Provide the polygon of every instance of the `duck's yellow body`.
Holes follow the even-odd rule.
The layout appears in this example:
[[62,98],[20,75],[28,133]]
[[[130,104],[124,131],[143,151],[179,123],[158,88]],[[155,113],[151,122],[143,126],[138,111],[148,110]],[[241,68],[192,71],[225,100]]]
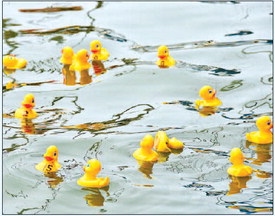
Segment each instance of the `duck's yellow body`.
[[216,96],[216,90],[214,89],[210,86],[203,86],[200,90],[199,94],[200,96],[203,100],[197,100],[196,99],[195,104],[197,108],[202,107],[214,107],[222,105],[222,103]]
[[171,139],[169,139],[168,146],[169,148],[174,149],[183,149],[184,146],[183,142],[180,141],[174,137]]
[[267,116],[263,116],[258,119],[257,118],[256,124],[259,130],[260,131],[256,131],[252,132],[246,134],[246,139],[251,142],[259,144],[268,144],[273,142],[273,134],[270,130],[273,126],[271,119]]
[[88,70],[91,66],[92,65],[88,62],[89,56],[88,51],[84,49],[81,49],[81,50],[77,52],[77,53],[73,59],[72,65],[70,66],[69,70],[77,71]]
[[155,134],[154,144],[154,148],[159,152],[171,152],[170,148],[168,147],[169,141],[169,139],[167,135],[164,131],[158,131],[156,135]]
[[96,40],[95,40],[90,43],[90,49],[92,53],[93,54],[89,57],[93,60],[105,61],[108,60],[108,59],[110,55],[108,51],[106,50],[108,49],[102,48],[102,45],[100,41]]
[[27,61],[25,59],[21,58],[17,58],[13,55],[7,55],[3,57],[3,62],[4,68],[9,69],[21,69],[23,68],[27,65]]
[[63,48],[61,52],[62,52],[62,55],[60,59],[60,62],[65,65],[71,65],[73,62],[74,56],[74,52],[72,48],[68,46],[67,46]]
[[175,65],[176,63],[176,61],[171,57],[169,53],[169,49],[165,46],[163,45],[158,48],[158,56],[159,58],[156,63],[159,67],[163,68],[167,68]]
[[61,168],[61,166],[58,162],[58,150],[56,146],[52,145],[53,146],[48,147],[46,152],[44,155],[44,160],[35,166],[36,169],[45,173],[45,174],[49,173],[56,172]]
[[89,160],[84,168],[85,173],[77,182],[80,186],[96,188],[101,188],[106,186],[109,185],[110,181],[109,177],[101,178],[103,177],[96,177],[97,175],[101,170],[101,164],[98,160],[94,159],[90,160]]
[[22,107],[16,110],[15,115],[15,117],[21,119],[23,118],[32,119],[37,117],[37,114],[35,110],[33,110],[34,105],[35,107],[35,103],[34,96],[31,94],[27,94],[22,102]]
[[150,135],[146,135],[140,143],[140,147],[142,147],[138,149],[133,153],[133,157],[137,159],[137,160],[144,161],[157,161],[158,159],[158,154],[153,150],[152,149],[154,145],[154,138]]
[[244,161],[244,157],[242,151],[238,148],[233,148],[230,153],[230,161],[233,165],[227,170],[228,174],[232,176],[241,177],[250,176],[253,172],[253,171],[251,167],[243,164]]

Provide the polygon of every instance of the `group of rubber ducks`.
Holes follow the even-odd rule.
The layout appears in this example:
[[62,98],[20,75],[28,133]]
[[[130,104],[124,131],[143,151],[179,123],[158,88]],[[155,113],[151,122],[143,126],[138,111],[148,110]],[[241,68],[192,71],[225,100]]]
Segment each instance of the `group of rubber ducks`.
[[[140,141],[140,148],[133,153],[133,157],[139,161],[155,162],[160,161],[160,154],[164,152],[170,152],[174,150],[182,150],[184,146],[183,142],[180,141],[174,137],[170,139],[164,131],[158,131],[154,139],[153,135],[148,134]],[[98,40],[95,40],[90,43],[91,56],[86,49],[81,49],[75,54],[72,48],[67,46],[62,49],[62,54],[60,61],[64,66],[68,66],[68,70],[79,71],[83,71],[88,70],[91,66],[89,59],[96,61],[106,61],[110,55]],[[87,162],[83,169],[85,173],[77,182],[80,185],[85,187],[100,188],[107,186],[111,182],[108,177],[102,178],[97,176],[101,169],[101,164],[97,159],[92,159]],[[272,143],[273,139],[273,135],[271,129],[273,126],[270,117],[266,116],[263,116],[257,119],[256,124],[259,130],[257,131],[246,134],[246,139],[251,142],[259,144],[265,144]],[[233,164],[227,171],[230,176],[237,177],[241,177],[250,176],[254,172],[252,168],[244,164],[245,157],[239,148],[233,148],[230,153],[229,161]],[[50,146],[44,155],[44,160],[36,165],[36,169],[45,173],[53,173],[58,171],[61,166],[58,162],[58,150],[56,146]],[[200,89],[199,94],[202,100],[195,100],[195,106],[197,109],[204,108],[214,108],[221,105],[222,103],[216,96],[216,90],[209,86],[204,86]],[[32,119],[37,117],[37,112],[33,109],[35,106],[34,94],[27,94],[24,99],[20,108],[16,110],[15,115],[16,118],[25,119]],[[159,60],[155,63],[162,68],[166,68],[175,65],[176,61],[169,55],[169,49],[165,46],[160,46],[158,49],[158,54]],[[28,61],[19,58],[19,59],[11,55],[3,57],[3,63],[6,68],[11,70],[18,69],[25,67]]]

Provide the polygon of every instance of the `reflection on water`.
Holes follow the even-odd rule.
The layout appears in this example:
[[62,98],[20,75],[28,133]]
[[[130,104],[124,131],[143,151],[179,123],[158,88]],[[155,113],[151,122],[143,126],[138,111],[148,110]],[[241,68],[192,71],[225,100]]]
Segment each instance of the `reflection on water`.
[[51,172],[53,173],[45,173],[44,176],[50,178],[50,180],[47,180],[47,182],[50,188],[56,188],[57,185],[64,181],[63,178],[57,175],[56,172]]
[[62,69],[63,79],[63,84],[71,86],[76,84],[76,76],[75,71],[69,70],[70,66],[71,65],[64,65]]
[[253,157],[252,160],[253,160],[252,163],[258,165],[262,165],[263,163],[270,162],[271,156],[271,144],[258,144],[247,141],[246,142],[246,148],[250,148],[255,151],[256,155],[256,156],[255,160]]
[[82,190],[85,190],[90,192],[90,193],[84,196],[84,198],[89,206],[96,207],[104,206],[104,203],[105,199],[101,192],[102,191],[104,191],[107,195],[108,196],[110,195],[108,191],[109,191],[109,186],[107,186],[103,188],[82,188]]
[[150,179],[154,178],[150,175],[153,174],[153,167],[156,162],[144,161],[137,160],[138,166],[139,164],[139,168],[138,170],[143,173],[146,178]]
[[252,178],[251,176],[241,177],[230,176],[228,177],[232,180],[231,181],[229,184],[229,190],[226,195],[230,195],[234,194],[241,193],[241,191],[243,188],[247,188],[246,183]]
[[94,60],[92,62],[93,69],[95,74],[98,75],[103,74],[108,70],[106,70],[102,61]]

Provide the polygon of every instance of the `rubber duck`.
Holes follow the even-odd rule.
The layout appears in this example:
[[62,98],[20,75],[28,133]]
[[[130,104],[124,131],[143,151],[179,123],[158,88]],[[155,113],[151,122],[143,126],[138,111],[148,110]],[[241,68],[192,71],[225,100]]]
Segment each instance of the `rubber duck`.
[[232,176],[241,177],[249,176],[251,175],[253,171],[251,167],[243,164],[244,161],[244,157],[242,151],[238,148],[233,148],[230,153],[230,162],[234,165],[227,169],[228,174]]
[[68,46],[64,47],[61,51],[62,55],[60,59],[60,62],[65,65],[71,65],[73,61],[74,56],[74,52],[72,48]]
[[101,188],[106,186],[109,185],[110,181],[109,177],[101,178],[103,177],[96,177],[97,175],[101,170],[101,164],[98,160],[94,159],[92,159],[87,162],[86,166],[83,167],[83,169],[85,173],[77,182],[80,186],[96,188]]
[[27,94],[22,102],[22,107],[16,110],[15,115],[16,118],[25,118],[29,119],[36,118],[37,116],[37,114],[35,110],[33,110],[34,105],[35,107],[35,103],[34,96],[31,94]]
[[24,68],[27,64],[27,61],[25,59],[21,58],[16,58],[15,55],[7,55],[3,57],[3,62],[4,68],[9,69],[20,69]]
[[204,100],[196,100],[195,105],[196,103],[196,108],[199,108],[200,106],[205,107],[213,107],[221,105],[222,103],[216,96],[216,90],[214,89],[210,86],[204,86],[200,89],[199,93],[200,97]]
[[74,58],[74,59],[71,66],[70,66],[69,70],[77,71],[88,70],[91,66],[92,65],[88,62],[89,56],[88,51],[84,49],[80,49],[82,50],[78,51]]
[[273,135],[271,131],[270,130],[273,126],[271,119],[267,116],[263,116],[259,118],[258,118],[256,122],[256,125],[259,130],[260,131],[256,131],[252,132],[246,134],[246,139],[251,142],[259,144],[268,144],[273,142]]
[[48,173],[57,172],[61,166],[58,162],[58,148],[55,146],[53,145],[48,147],[45,154],[44,155],[44,160],[35,166],[36,169],[43,172],[47,174]]
[[169,55],[169,48],[168,50],[167,46],[161,45],[163,46],[159,46],[158,51],[158,55],[159,59],[158,60],[156,63],[160,68],[167,68],[175,65],[176,61]]
[[93,54],[92,54],[90,58],[93,60],[106,61],[110,55],[107,50],[108,49],[102,48],[102,45],[100,41],[99,40],[95,40],[90,43],[90,49]]
[[164,131],[158,131],[155,137],[154,142],[154,148],[159,152],[171,152],[170,148],[168,147],[169,141],[169,139],[167,135]]
[[148,135],[145,136],[140,143],[140,147],[142,147],[138,149],[133,153],[133,157],[137,159],[137,160],[144,161],[157,161],[158,159],[158,154],[153,150],[152,149],[154,145],[154,140],[153,136],[152,136],[148,134]]
[[184,145],[183,143],[174,137],[171,139],[169,139],[168,146],[169,148],[176,149],[183,149]]

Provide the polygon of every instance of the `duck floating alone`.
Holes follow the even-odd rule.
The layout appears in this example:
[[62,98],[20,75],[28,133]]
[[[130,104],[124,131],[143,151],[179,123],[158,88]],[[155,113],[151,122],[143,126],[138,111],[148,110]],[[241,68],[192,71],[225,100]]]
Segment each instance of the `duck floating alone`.
[[158,51],[158,56],[159,58],[157,62],[156,63],[159,67],[163,68],[167,68],[175,65],[176,63],[176,61],[171,57],[169,53],[169,48],[168,50],[167,46],[163,45],[161,46],[159,46]]
[[23,58],[16,58],[15,55],[7,55],[3,57],[3,64],[5,69],[12,69],[10,70],[16,69],[20,69],[24,68],[27,64],[27,61]]
[[243,164],[244,160],[244,157],[242,151],[238,148],[233,148],[230,153],[230,157],[229,159],[232,164],[233,164],[227,171],[229,175],[238,177],[242,177],[249,176],[251,175],[253,171],[251,167]]
[[101,164],[98,160],[94,159],[92,159],[87,162],[86,166],[83,167],[85,174],[77,181],[78,185],[86,187],[99,188],[105,187],[105,186],[109,185],[110,181],[109,177],[101,178],[103,177],[96,177],[97,175],[101,170]]
[[203,86],[200,90],[199,93],[200,97],[204,100],[196,100],[195,103],[197,107],[214,107],[222,105],[222,103],[216,96],[216,90],[214,89],[210,86],[206,85],[207,86]]
[[103,48],[101,42],[99,40],[95,40],[90,43],[90,49],[92,53],[91,57],[89,57],[93,60],[105,61],[108,60],[109,56],[110,56],[109,51],[108,53],[107,49]]
[[55,146],[53,145],[48,147],[45,154],[44,155],[44,160],[35,166],[36,169],[43,172],[47,174],[48,173],[57,172],[61,167],[61,166],[58,162],[58,148]]
[[259,118],[258,118],[256,122],[256,126],[258,127],[259,131],[257,131],[251,132],[246,134],[246,139],[251,142],[258,144],[268,144],[273,142],[273,134],[270,130],[273,126],[271,119],[267,116],[263,116]]
[[32,119],[37,117],[37,113],[36,112],[33,108],[35,106],[35,102],[34,95],[30,94],[27,94],[24,98],[24,99],[21,104],[23,106],[16,110],[15,115],[15,117],[21,119],[23,118]]

